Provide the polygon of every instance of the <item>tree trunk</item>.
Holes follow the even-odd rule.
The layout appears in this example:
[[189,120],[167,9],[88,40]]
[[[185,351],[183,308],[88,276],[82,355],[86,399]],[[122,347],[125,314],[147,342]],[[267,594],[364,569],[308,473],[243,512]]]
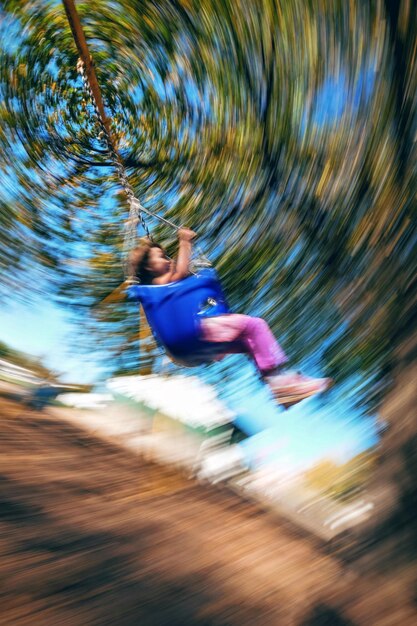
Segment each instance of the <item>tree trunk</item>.
[[375,508],[372,516],[368,521],[357,527],[341,550],[348,559],[362,560],[374,566],[394,559],[398,562],[410,561],[417,558],[417,527],[415,516],[417,509],[417,430],[416,409],[417,363],[414,355],[417,344],[417,332],[397,350],[397,361],[394,371],[394,384],[384,401],[379,414],[382,422],[387,424],[387,430],[382,439],[379,464],[368,486],[367,499],[373,501]]

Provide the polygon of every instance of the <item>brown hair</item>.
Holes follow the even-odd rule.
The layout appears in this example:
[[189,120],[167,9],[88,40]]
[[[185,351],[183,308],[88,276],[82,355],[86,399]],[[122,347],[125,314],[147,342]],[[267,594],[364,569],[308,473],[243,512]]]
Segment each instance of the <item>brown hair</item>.
[[142,284],[151,284],[153,279],[153,274],[149,270],[147,266],[148,263],[149,253],[152,248],[158,248],[164,250],[160,245],[147,239],[144,239],[139,246],[138,246],[130,253],[128,267],[129,265],[129,275],[134,278],[135,278]]

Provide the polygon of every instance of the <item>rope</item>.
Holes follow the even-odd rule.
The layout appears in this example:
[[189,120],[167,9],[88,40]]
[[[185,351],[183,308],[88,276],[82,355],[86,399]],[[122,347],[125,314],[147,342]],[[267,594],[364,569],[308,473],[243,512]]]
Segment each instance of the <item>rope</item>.
[[[126,259],[132,247],[132,242],[136,239],[138,222],[140,222],[148,238],[152,241],[152,236],[143,216],[144,208],[136,197],[132,188],[129,182],[127,174],[120,157],[115,147],[107,126],[104,122],[86,74],[84,61],[79,59],[77,65],[77,70],[81,76],[86,90],[94,107],[96,122],[100,129],[99,138],[105,143],[111,159],[117,171],[118,177],[126,195],[129,207],[129,216],[126,222],[123,249],[125,259]],[[127,276],[127,262],[125,261],[125,273]]]
[[94,107],[96,122],[100,129],[99,137],[106,146],[117,172],[119,180],[125,192],[129,207],[129,216],[126,222],[123,248],[125,261],[124,266],[125,275],[128,276],[127,259],[128,255],[137,236],[137,227],[140,222],[148,238],[152,241],[152,236],[144,218],[144,214],[151,216],[177,230],[180,228],[172,222],[145,208],[136,197],[132,187],[129,182],[128,177],[111,132],[110,118],[106,115],[104,104],[94,68],[94,64],[88,48],[83,29],[73,0],[62,0],[80,57],[77,64],[77,70],[81,76],[86,90]]

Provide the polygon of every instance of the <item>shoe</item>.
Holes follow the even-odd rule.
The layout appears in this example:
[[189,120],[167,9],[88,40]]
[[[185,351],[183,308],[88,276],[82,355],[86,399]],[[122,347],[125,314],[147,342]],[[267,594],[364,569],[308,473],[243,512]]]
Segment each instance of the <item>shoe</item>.
[[333,380],[330,378],[314,378],[305,376],[299,373],[289,372],[267,377],[265,379],[271,390],[276,400],[281,404],[287,408],[303,400],[326,390],[333,385]]

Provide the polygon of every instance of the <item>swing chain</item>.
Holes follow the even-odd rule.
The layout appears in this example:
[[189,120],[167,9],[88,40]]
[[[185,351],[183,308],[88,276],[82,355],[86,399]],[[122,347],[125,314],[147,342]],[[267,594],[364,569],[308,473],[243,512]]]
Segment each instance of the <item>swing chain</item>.
[[[178,231],[179,227],[167,219],[153,213],[142,206],[140,202],[136,197],[128,179],[127,173],[112,139],[102,117],[86,74],[84,61],[79,57],[77,64],[77,70],[81,76],[85,89],[89,96],[95,112],[94,124],[99,127],[98,139],[105,146],[116,169],[119,180],[125,192],[129,206],[129,216],[126,222],[125,228],[124,245],[123,244],[125,262],[124,267],[126,277],[129,273],[127,258],[137,236],[137,227],[139,223],[142,227],[148,239],[153,242],[153,238],[145,221],[144,214],[150,215]],[[211,263],[198,247],[197,249],[198,257],[193,263],[194,269],[190,272],[194,274],[196,269],[204,267],[210,267]]]
[[152,237],[143,215],[144,208],[136,197],[128,179],[126,171],[102,118],[87,77],[85,71],[84,63],[80,57],[77,63],[77,70],[81,76],[85,88],[93,105],[95,113],[95,124],[99,127],[100,131],[98,136],[100,141],[106,146],[115,167],[121,184],[126,194],[129,206],[129,217],[127,221],[124,243],[124,248],[127,253],[131,247],[130,242],[136,238],[137,230],[137,226],[139,221],[147,236],[152,241]]

